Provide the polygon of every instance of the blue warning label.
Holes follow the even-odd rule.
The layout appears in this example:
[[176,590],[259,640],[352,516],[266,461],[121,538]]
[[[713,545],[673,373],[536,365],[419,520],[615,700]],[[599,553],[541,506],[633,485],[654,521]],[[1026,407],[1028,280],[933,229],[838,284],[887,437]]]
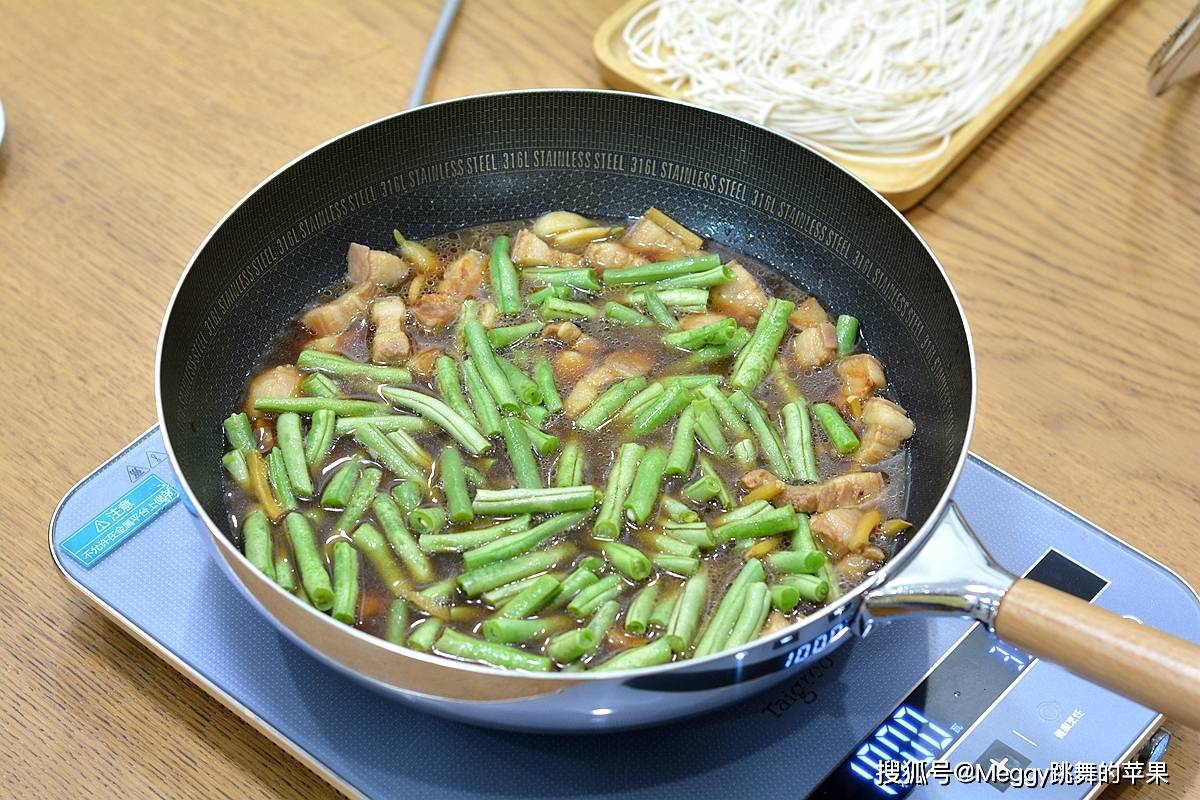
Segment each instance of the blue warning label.
[[142,480],[60,544],[61,548],[85,567],[91,567],[106,555],[176,502],[180,497],[180,492],[173,486],[154,474]]

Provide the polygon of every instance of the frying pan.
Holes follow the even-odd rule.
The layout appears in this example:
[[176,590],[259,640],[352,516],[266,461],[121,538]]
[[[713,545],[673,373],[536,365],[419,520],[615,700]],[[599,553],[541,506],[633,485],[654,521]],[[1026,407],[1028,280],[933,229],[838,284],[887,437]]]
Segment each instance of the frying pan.
[[[206,524],[218,561],[236,586],[285,634],[324,661],[393,697],[446,717],[502,728],[570,732],[645,726],[699,713],[755,693],[870,628],[876,617],[910,612],[963,615],[980,621],[1017,646],[1195,726],[1200,726],[1200,648],[1014,575],[993,563],[949,498],[966,456],[975,410],[975,367],[971,339],[957,297],[935,256],[902,216],[859,180],[814,151],[759,126],[682,103],[616,92],[563,90],[501,93],[435,104],[379,120],[323,144],[283,168],[244,198],[208,235],[186,269],[166,313],[156,362],[158,414],[172,462]],[[531,217],[549,209],[566,208],[597,217],[624,217],[654,205],[698,233],[772,266],[837,309],[852,309],[863,321],[868,347],[885,364],[896,395],[917,425],[909,446],[912,480],[907,504],[912,535],[889,564],[827,608],[733,652],[623,673],[518,674],[406,650],[333,621],[279,588],[250,565],[230,540],[222,498],[222,419],[237,405],[248,373],[271,339],[317,292],[344,275],[346,242],[384,243],[395,226],[416,239],[487,222]]]

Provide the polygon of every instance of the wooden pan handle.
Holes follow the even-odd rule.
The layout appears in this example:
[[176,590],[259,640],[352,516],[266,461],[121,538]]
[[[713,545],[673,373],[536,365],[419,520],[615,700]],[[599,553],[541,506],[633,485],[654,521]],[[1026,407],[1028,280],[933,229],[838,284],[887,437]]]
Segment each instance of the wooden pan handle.
[[1071,595],[1028,579],[1020,579],[1008,590],[998,608],[993,628],[999,637],[1032,654],[1061,665],[1077,675],[1174,718],[1193,728],[1200,729],[1200,646],[1101,609]]

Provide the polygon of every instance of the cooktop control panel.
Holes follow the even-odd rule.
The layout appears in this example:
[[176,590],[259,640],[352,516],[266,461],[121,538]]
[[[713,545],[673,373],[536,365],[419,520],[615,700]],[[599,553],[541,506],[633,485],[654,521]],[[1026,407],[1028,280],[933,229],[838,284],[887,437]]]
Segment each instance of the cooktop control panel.
[[[849,800],[908,797],[925,787],[936,792],[944,775],[947,789],[969,790],[970,782],[988,782],[997,792],[1009,790],[998,768],[1019,770],[1072,759],[1075,743],[1088,740],[1084,729],[1100,727],[1091,723],[1074,731],[1091,710],[1093,721],[1104,714],[1077,691],[1063,696],[1054,668],[999,640],[980,625],[975,625],[929,669],[921,681],[858,742],[813,793],[813,798]],[[1026,576],[1092,602],[1101,593],[1109,581],[1054,549],[1047,550]]]

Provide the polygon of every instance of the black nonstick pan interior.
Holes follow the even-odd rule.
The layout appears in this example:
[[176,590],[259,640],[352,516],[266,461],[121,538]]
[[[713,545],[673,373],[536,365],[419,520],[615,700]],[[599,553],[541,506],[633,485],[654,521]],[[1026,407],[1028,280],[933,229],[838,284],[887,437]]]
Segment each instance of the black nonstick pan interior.
[[224,521],[220,460],[223,450],[221,421],[235,407],[249,372],[270,340],[317,292],[343,275],[348,241],[387,246],[396,227],[413,239],[486,222],[529,217],[562,207],[597,217],[625,217],[656,205],[698,233],[771,265],[815,294],[834,312],[853,308],[871,350],[889,367],[888,378],[918,428],[909,446],[913,463],[908,515],[919,527],[947,489],[969,428],[972,386],[969,339],[952,291],[930,253],[901,217],[858,181],[809,150],[768,131],[710,111],[649,97],[596,91],[532,91],[468,98],[425,107],[365,126],[322,146],[288,166],[247,197],[208,237],[181,284],[164,327],[159,375],[163,420],[182,473],[211,520]]

